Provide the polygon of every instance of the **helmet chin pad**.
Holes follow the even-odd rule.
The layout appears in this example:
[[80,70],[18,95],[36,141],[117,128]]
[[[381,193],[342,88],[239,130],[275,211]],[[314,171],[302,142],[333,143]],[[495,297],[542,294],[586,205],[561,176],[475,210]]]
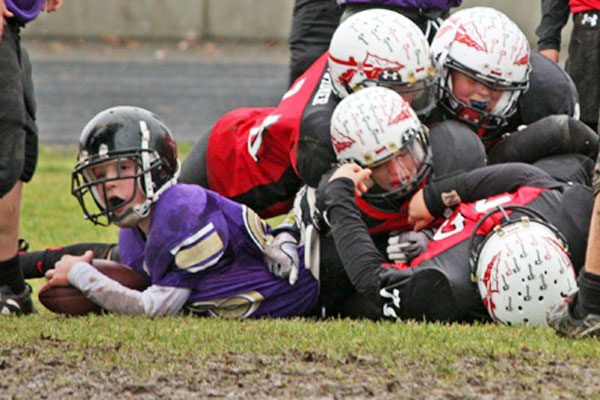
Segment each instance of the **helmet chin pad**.
[[123,213],[121,215],[117,216],[112,213],[110,215],[111,222],[118,226],[122,228],[127,227],[132,227],[137,226],[144,217],[134,210],[134,207],[131,207]]

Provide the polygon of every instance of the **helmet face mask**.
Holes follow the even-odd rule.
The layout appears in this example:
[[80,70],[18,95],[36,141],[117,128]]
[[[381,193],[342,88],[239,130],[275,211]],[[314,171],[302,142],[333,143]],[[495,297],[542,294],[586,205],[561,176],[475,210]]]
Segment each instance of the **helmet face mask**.
[[394,11],[382,9],[370,9],[358,13],[343,21],[333,35],[329,49],[329,57],[328,64],[334,91],[338,97],[343,98],[356,91],[373,86],[384,86],[392,89],[401,94],[418,93],[419,95],[407,96],[420,101],[411,103],[417,114],[424,115],[433,109],[435,105],[434,86],[436,71],[431,61],[429,45],[422,31],[409,19]]
[[[485,129],[490,130],[497,129],[505,125],[509,117],[516,112],[518,99],[523,92],[527,90],[529,83],[529,74],[531,67],[529,63],[529,45],[523,32],[505,15],[494,9],[486,7],[472,7],[457,12],[442,24],[432,43],[433,61],[438,71],[440,104],[448,114],[470,125],[474,130]],[[454,93],[452,78],[452,72],[460,72],[491,90],[503,93],[492,110],[485,110],[475,101],[461,101]],[[484,140],[493,139],[493,134]]]
[[397,92],[381,87],[371,87],[352,94],[340,102],[332,115],[331,130],[331,139],[339,162],[354,162],[366,168],[374,168],[373,180],[375,184],[362,197],[377,208],[393,211],[397,211],[399,206],[418,189],[430,174],[430,150],[428,144],[428,130],[420,121],[408,103]]
[[392,81],[379,80],[375,85],[388,88],[398,93],[407,101],[408,101],[415,112],[419,116],[423,116],[427,115],[436,107],[437,97],[436,76],[435,71],[432,67],[427,74],[429,76],[417,81],[406,83],[396,83]]
[[[361,196],[378,209],[395,211],[420,188],[425,180],[431,174],[431,157],[427,143],[427,129],[424,125],[421,131],[407,131],[403,140],[402,148],[395,153],[389,159],[370,167],[373,171],[372,179],[375,184],[370,190]],[[378,178],[378,169],[383,169],[380,174],[385,176],[381,182]],[[396,174],[390,171],[397,170]],[[393,187],[389,187],[391,181]],[[382,181],[386,181],[386,185]]]
[[[512,325],[524,324],[532,326],[546,326],[545,310],[560,302],[577,288],[575,273],[569,257],[566,241],[557,229],[541,218],[540,214],[526,207],[515,206],[497,207],[488,213],[476,225],[472,239],[482,223],[490,223],[491,218],[501,212],[506,218],[505,222],[496,225],[481,243],[475,248],[471,245],[471,267],[485,307],[494,321]],[[508,217],[506,211],[511,209],[526,214],[520,218]]]
[[[88,123],[81,134],[78,162],[72,173],[72,194],[77,198],[86,218],[95,224],[106,226],[112,223],[122,227],[134,226],[149,215],[151,205],[155,202],[163,191],[175,184],[179,173],[176,144],[167,127],[152,113],[144,109],[132,107],[116,107],[101,112]],[[109,195],[108,187],[117,185],[125,191]],[[112,171],[109,175],[106,171]]]
[[[79,201],[85,216],[95,224],[105,226],[114,223],[119,226],[135,226],[146,214],[140,209],[142,202],[135,202],[142,195],[145,200],[144,177],[146,173],[151,173],[153,169],[159,167],[156,163],[150,170],[143,170],[140,152],[126,152],[122,154],[112,154],[106,159],[102,158],[90,159],[80,164],[73,170],[72,191]],[[131,194],[122,198],[108,195],[107,184],[118,182],[128,182],[131,188]],[[115,176],[107,177],[96,172],[109,166],[114,164]],[[134,173],[123,174],[125,163],[133,163]],[[157,155],[151,154],[155,160]]]

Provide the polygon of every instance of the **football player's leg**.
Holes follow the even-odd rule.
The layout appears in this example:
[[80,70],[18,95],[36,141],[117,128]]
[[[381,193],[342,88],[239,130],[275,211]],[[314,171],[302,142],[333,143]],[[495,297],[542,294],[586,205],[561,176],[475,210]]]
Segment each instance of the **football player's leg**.
[[382,318],[382,313],[380,305],[373,302],[364,296],[356,292],[352,293],[349,293],[340,305],[340,317],[348,318],[365,319],[377,320]]
[[31,122],[32,133],[35,133],[34,119],[28,115],[34,111],[27,108],[27,98],[33,98],[33,94],[26,91],[32,89],[31,83],[30,68],[27,57],[21,57],[17,28],[12,25],[6,25],[0,43],[0,87],[4,88],[0,92],[0,155],[0,313],[11,314],[29,313],[33,311],[30,295],[31,291],[24,281],[17,254],[22,190],[22,181],[30,179],[34,169],[37,152],[31,156],[26,169],[26,139],[28,122]]
[[61,247],[54,247],[39,251],[19,253],[20,263],[25,279],[39,278],[44,276],[47,270],[54,268],[54,264],[59,261],[63,255],[82,255],[88,250],[92,250],[94,254],[94,258],[101,259],[105,259],[115,261],[119,261],[118,250],[117,244],[113,243],[79,243]]
[[446,174],[461,171],[468,171],[477,168],[482,167],[486,165],[486,156],[485,149],[482,143],[475,133],[465,125],[457,121],[445,121],[436,125],[430,129],[429,137],[432,155],[432,159],[434,176],[442,176]]
[[347,298],[356,293],[345,270],[337,252],[332,235],[321,235],[319,247],[320,252],[319,267],[319,275],[320,286],[319,303],[321,306],[321,316],[340,316],[344,314],[344,303]]
[[489,153],[489,163],[518,162],[532,163],[542,158],[554,155],[574,153],[583,155],[595,160],[598,153],[598,135],[584,123],[566,115],[553,115],[539,120],[518,131],[511,133],[492,148]]
[[199,137],[193,146],[190,152],[182,164],[179,180],[180,183],[197,184],[208,189],[207,166],[207,155],[209,138],[213,128],[211,127]]
[[596,164],[593,183],[595,197],[588,238],[585,265],[583,270],[579,275],[578,280],[579,290],[565,301],[549,310],[547,316],[549,324],[558,334],[573,338],[581,338],[591,336],[600,336],[600,247],[598,243],[600,239],[600,197],[598,193],[600,189],[600,158]]
[[[475,285],[463,274],[457,274],[456,269],[436,268],[432,267],[417,271],[407,293],[406,300],[407,308],[406,313],[411,319],[421,315],[429,320],[448,321],[464,321],[471,322],[475,320],[489,320],[489,316],[484,307]],[[422,298],[424,304],[419,304]]]
[[591,185],[593,171],[595,163],[592,159],[584,155],[571,153],[546,157],[534,162],[533,165],[543,170],[556,180],[563,182],[574,182],[589,186]]
[[[597,78],[600,74],[600,24],[588,22],[587,17],[591,15],[587,12],[580,12],[573,15],[573,29],[569,43],[568,56],[565,66],[566,71],[571,77],[576,87],[579,94],[579,102],[581,109],[581,114],[580,119],[595,131],[597,131],[598,111],[600,99],[600,83]],[[599,14],[595,14],[592,18],[597,18]]]
[[289,39],[290,55],[290,65],[289,86],[299,77],[328,49],[331,38],[338,24],[341,14],[341,10],[333,0],[322,1],[322,0],[303,1],[295,0],[292,23]]

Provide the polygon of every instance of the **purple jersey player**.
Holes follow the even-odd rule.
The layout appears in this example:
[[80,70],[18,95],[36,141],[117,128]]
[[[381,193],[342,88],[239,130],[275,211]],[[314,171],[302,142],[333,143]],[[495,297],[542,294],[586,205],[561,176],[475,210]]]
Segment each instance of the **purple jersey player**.
[[128,289],[95,270],[90,264],[93,255],[90,250],[82,256],[65,256],[46,275],[50,286],[72,284],[105,309],[124,314],[171,315],[184,310],[207,316],[242,317],[282,317],[307,315],[316,307],[318,296],[318,284],[308,269],[299,268],[296,284],[292,286],[287,281],[271,274],[264,260],[264,252],[271,237],[269,226],[250,209],[199,186],[176,183],[179,168],[175,142],[165,125],[149,111],[133,107],[116,107],[101,112],[88,123],[81,134],[79,161],[73,173],[73,193],[78,199],[88,219],[97,224],[106,225],[113,223],[120,226],[119,245],[121,260],[147,278],[151,285],[143,292]]

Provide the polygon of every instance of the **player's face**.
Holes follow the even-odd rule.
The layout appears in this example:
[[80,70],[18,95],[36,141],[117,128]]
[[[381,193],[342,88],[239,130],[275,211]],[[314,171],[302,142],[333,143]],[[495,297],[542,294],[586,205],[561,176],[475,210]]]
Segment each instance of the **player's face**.
[[503,93],[502,91],[492,90],[481,83],[458,71],[452,71],[451,76],[453,88],[453,92],[456,97],[463,102],[475,108],[485,111],[489,111],[493,110]]
[[105,181],[97,185],[97,190],[104,202],[113,208],[126,201],[133,198],[133,201],[126,206],[117,208],[113,213],[116,217],[122,214],[133,205],[141,203],[145,200],[143,193],[135,188],[137,167],[135,162],[130,159],[122,159],[118,160],[111,160],[93,167],[91,171],[95,179]]
[[387,191],[391,191],[400,188],[416,176],[418,167],[410,152],[406,150],[401,150],[392,158],[383,164],[372,168],[372,174],[371,178],[383,189]]

